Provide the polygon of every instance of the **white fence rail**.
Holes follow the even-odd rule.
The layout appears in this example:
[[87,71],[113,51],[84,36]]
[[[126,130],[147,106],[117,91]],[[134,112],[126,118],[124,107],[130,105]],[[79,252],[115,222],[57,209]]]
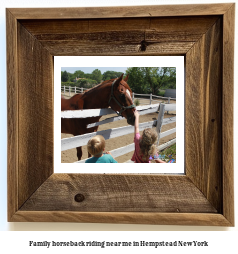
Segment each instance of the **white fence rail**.
[[[176,104],[151,104],[153,105],[141,106],[136,107],[137,110],[140,111],[140,115],[157,112],[160,107],[160,112],[158,115],[158,119],[156,120],[139,124],[139,130],[141,131],[147,128],[151,128],[156,126],[157,131],[159,135],[159,138],[162,138],[176,132],[176,127],[162,133],[160,133],[162,125],[170,124],[171,123],[176,122],[176,117],[174,117],[163,119],[164,111],[167,110],[176,111]],[[95,132],[63,139],[61,141],[61,151],[63,151],[81,146],[86,145],[91,138],[96,135],[102,135],[106,139],[114,138],[129,134],[134,132],[134,126],[125,126],[123,127],[116,128]],[[112,109],[91,109],[89,110],[65,111],[61,111],[61,117],[66,118],[83,118],[87,117],[100,116],[115,113]],[[134,143],[111,151],[113,157],[115,158],[122,155],[134,150]],[[91,124],[87,128],[97,125],[105,124],[106,123],[116,121],[123,119],[123,117],[116,116],[104,120],[100,122]],[[79,161],[79,163],[83,163],[86,161],[84,160]],[[168,142],[167,146],[171,145]]]
[[[139,99],[140,100],[140,104],[144,104],[144,105],[148,104],[152,104],[153,101],[161,101],[159,100],[167,101],[167,104],[171,103],[170,102],[170,100],[172,100],[176,101],[176,98],[167,97],[159,96],[151,94],[138,94],[133,92],[132,95],[133,103],[135,99]],[[143,97],[147,97],[149,98],[147,99],[148,98],[143,98]],[[141,96],[142,96],[143,96],[142,98]]]
[[[176,98],[167,97],[159,96],[151,94],[142,94],[134,93],[133,91],[132,95],[133,103],[135,99],[139,99],[149,101],[145,103],[139,103],[143,105],[152,104],[152,101],[162,100],[167,101],[168,105],[170,102],[170,100],[172,100],[176,101]],[[61,92],[65,95],[66,95],[66,91],[69,95],[70,96],[74,95],[72,94],[82,93],[86,90],[90,89],[88,88],[82,88],[74,86],[61,86]],[[142,98],[139,96],[148,97],[148,99],[146,98]]]
[[69,96],[71,96],[75,94],[82,93],[86,90],[90,89],[88,88],[82,88],[74,86],[75,87],[69,86],[61,86],[61,91],[65,96],[67,92]]

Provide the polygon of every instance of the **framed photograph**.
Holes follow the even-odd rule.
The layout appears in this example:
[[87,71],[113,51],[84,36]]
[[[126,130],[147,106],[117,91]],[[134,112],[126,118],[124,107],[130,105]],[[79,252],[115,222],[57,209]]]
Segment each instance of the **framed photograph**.
[[[58,222],[129,223],[175,225],[234,226],[233,144],[233,112],[234,32],[235,4],[172,5],[127,7],[70,8],[6,8],[7,40],[8,159],[8,222]],[[119,168],[129,164],[119,163],[118,171],[108,173],[90,172],[68,173],[56,173],[54,131],[55,127],[54,116],[56,112],[54,94],[56,83],[54,76],[55,59],[60,56],[99,57],[138,57],[183,56],[184,60],[184,174],[177,174],[146,172],[120,172]],[[79,64],[86,67],[85,62]]]
[[[184,56],[82,56],[78,57],[75,56],[71,57],[54,57],[54,79],[55,83],[54,90],[54,119],[55,123],[54,136],[54,157],[55,173],[163,173],[184,174]],[[161,160],[168,163],[155,164],[154,158],[149,159],[150,163],[149,167],[144,167],[143,163],[132,163],[131,159],[135,151],[134,136],[134,126],[129,125],[126,118],[118,116],[115,111],[101,117],[96,131],[91,128],[84,130],[79,129],[85,121],[84,118],[74,118],[78,112],[75,109],[82,97],[91,102],[93,99],[92,105],[84,107],[96,108],[97,113],[100,105],[107,105],[111,95],[111,87],[107,94],[100,90],[104,83],[99,79],[99,85],[95,86],[95,81],[86,78],[74,77],[75,75],[85,77],[90,76],[90,72],[95,73],[95,70],[104,77],[105,81],[109,79],[104,75],[119,75],[124,74],[124,79],[129,74],[127,83],[133,92],[130,96],[140,114],[140,123],[139,127],[142,135],[144,129],[153,129],[159,137],[155,145],[160,147],[157,151]],[[133,164],[123,166],[118,164],[112,165],[109,163],[95,166],[85,163],[88,157],[87,143],[92,137],[93,132],[98,135],[102,135],[105,139],[105,152],[109,150],[115,161],[122,163],[131,163]],[[159,80],[161,84],[168,84],[173,85],[175,94],[170,97],[158,96],[160,91],[165,92],[166,90],[159,89]],[[148,91],[149,85],[145,82],[149,77],[153,78],[154,95]],[[61,82],[61,77],[60,72],[68,74],[73,81]],[[93,111],[86,109],[84,112],[77,110],[81,113],[86,114],[89,110],[89,119],[94,125],[95,119],[90,117]],[[82,154],[80,160],[77,156],[77,151],[76,147],[82,144]],[[163,128],[157,128],[157,121],[164,121]],[[165,105],[164,113],[158,111],[161,103]],[[77,67],[77,63],[83,63],[84,67]],[[63,118],[61,121],[61,110],[63,106]],[[121,67],[125,62],[129,67]],[[92,85],[95,89],[89,89]],[[172,91],[167,89],[167,93]],[[104,89],[107,90],[106,84]],[[63,95],[63,99],[59,100]]]

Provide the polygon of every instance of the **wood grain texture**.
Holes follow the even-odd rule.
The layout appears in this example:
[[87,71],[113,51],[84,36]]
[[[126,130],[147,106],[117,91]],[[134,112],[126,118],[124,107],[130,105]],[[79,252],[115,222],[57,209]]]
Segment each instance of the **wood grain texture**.
[[118,42],[101,44],[100,43],[96,44],[82,43],[79,41],[52,41],[42,42],[42,44],[52,55],[57,56],[129,56],[127,55],[136,56],[141,56],[146,55],[144,56],[169,55],[183,55],[187,53],[195,43],[191,42],[181,42],[177,43],[173,42],[169,43],[166,42],[154,44],[147,47],[146,52],[140,50],[141,44],[141,40],[144,36],[140,38],[140,42],[136,41],[137,42],[131,42],[120,44]]
[[188,16],[211,15],[221,15],[225,13],[229,9],[232,4],[228,3],[221,4],[202,4],[180,5],[161,5],[139,6],[102,7],[68,8],[10,8],[10,10],[15,17],[20,20],[25,19],[79,19],[77,18],[84,19],[112,18],[143,17],[152,17],[165,16],[169,17],[174,16]]
[[[95,40],[97,37],[97,33],[101,33],[110,36],[110,32],[113,36],[113,32],[120,31],[126,31],[130,30],[138,33],[141,31],[148,30],[148,35],[151,39],[159,33],[162,35],[169,34],[175,34],[187,36],[187,38],[196,38],[196,36],[204,33],[215,23],[219,16],[215,15],[216,16],[196,17],[171,17],[167,18],[163,17],[137,18],[114,18],[109,20],[107,19],[86,19],[48,20],[40,19],[42,20],[21,20],[20,23],[33,35],[39,40],[50,40],[70,37],[77,39],[77,35],[83,34],[86,38],[88,32],[88,39]],[[100,39],[104,39],[102,36]]]
[[223,215],[219,214],[205,213],[172,213],[140,212],[85,212],[63,211],[18,211],[14,216],[12,221],[19,222],[67,222],[90,223],[112,223],[135,224],[141,224],[164,225],[186,225],[195,226],[193,225],[202,226],[225,226],[227,227],[232,226],[226,219]]
[[186,174],[205,195],[214,207],[220,212],[222,211],[222,21],[220,18],[209,30],[193,48],[186,55],[186,115],[185,119],[186,133],[185,151],[188,156],[186,156]]
[[8,219],[9,221],[12,216],[18,209],[18,146],[18,79],[18,67],[17,60],[18,62],[17,53],[17,21],[13,15],[7,10],[6,12],[6,16],[7,48],[7,111],[7,123],[8,127],[7,131],[8,137],[7,161],[8,165]]
[[[185,54],[202,35],[215,23],[218,18],[217,16],[210,16],[205,19],[201,17],[190,18],[190,17],[170,18],[168,23],[168,18],[139,18],[111,19],[108,23],[108,19],[86,20],[45,20],[22,20],[21,23],[31,34],[35,36],[52,55],[129,55],[141,55],[166,54],[170,55],[175,54]],[[140,51],[141,43],[144,39],[147,43],[146,52]]]
[[19,127],[18,131],[19,147],[19,168],[18,172],[19,176],[18,187],[19,191],[18,196],[19,208],[53,172],[53,58],[41,45],[33,36],[28,33],[22,25],[18,23],[18,45],[19,89],[19,111]]
[[[233,159],[233,106],[232,93],[233,89],[234,23],[234,4],[213,4],[211,5],[191,5],[87,8],[7,9],[7,48],[8,96],[8,221],[59,221],[82,222],[140,223],[174,225],[211,225],[234,226]],[[106,175],[61,175],[53,174],[53,55],[181,55],[186,55],[186,169],[186,176]],[[72,197],[79,192],[85,193],[85,202],[75,204]],[[140,50],[143,39],[145,43],[145,51]]]
[[235,4],[233,4],[223,17],[223,77],[222,100],[223,104],[222,115],[223,133],[222,137],[223,153],[223,194],[223,212],[227,219],[234,225],[234,160],[233,156],[234,148],[233,140],[234,136],[233,130],[234,98],[233,100],[234,92],[234,35],[235,13]]
[[[208,213],[216,213],[216,211],[206,198],[186,176],[142,175],[131,175],[87,174],[54,174],[48,179],[41,186],[22,207],[20,211],[77,211],[100,212],[153,212],[174,212],[189,213],[193,212]],[[82,202],[76,202],[74,198],[76,194],[82,194],[86,199]]]

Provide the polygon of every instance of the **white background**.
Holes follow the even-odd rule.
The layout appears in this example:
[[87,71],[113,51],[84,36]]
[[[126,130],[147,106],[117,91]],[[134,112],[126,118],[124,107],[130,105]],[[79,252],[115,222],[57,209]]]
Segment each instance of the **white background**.
[[[28,240],[40,241],[49,240],[47,241],[68,240],[94,240],[103,239],[117,241],[123,240],[130,241],[149,240],[153,241],[172,240],[182,240],[187,241],[192,240],[206,240],[210,242],[210,247],[201,249],[199,248],[182,247],[181,249],[138,249],[143,251],[158,252],[162,250],[166,253],[173,251],[185,253],[223,253],[228,250],[232,253],[237,253],[238,226],[233,228],[213,227],[166,226],[150,225],[128,225],[120,224],[66,223],[7,223],[7,213],[6,209],[7,205],[7,143],[7,129],[6,119],[7,115],[6,108],[6,62],[5,7],[72,7],[95,6],[155,5],[156,4],[179,4],[236,2],[228,0],[216,1],[211,0],[209,1],[170,1],[172,0],[164,1],[160,0],[156,1],[149,0],[133,1],[127,0],[113,1],[107,1],[103,0],[97,1],[84,0],[86,1],[62,0],[52,1],[46,0],[38,0],[34,1],[26,0],[2,0],[0,10],[0,41],[1,45],[0,52],[1,89],[0,98],[0,114],[1,118],[0,163],[1,167],[0,186],[0,229],[4,232],[0,232],[0,247],[5,251],[2,253],[10,253],[10,251],[20,252],[24,251],[28,253],[33,251],[36,253],[42,253],[42,247],[32,249],[28,247]],[[235,123],[234,130],[236,130],[238,122],[237,85],[237,75],[235,72],[235,90],[234,94],[235,98],[234,103],[235,108],[234,117]],[[235,159],[234,163],[235,167],[235,196],[237,202],[237,191],[238,179],[237,169],[238,163]],[[50,230],[61,231],[115,231],[113,232],[74,232],[70,233],[54,232],[41,232]],[[53,250],[58,253],[70,250],[73,253],[79,253],[82,249],[73,249],[58,248]],[[234,151],[236,155],[238,150],[237,131],[234,134]],[[97,251],[120,252],[124,249],[119,248],[107,249],[99,249],[98,247]],[[235,55],[235,68],[237,71],[237,44],[236,42]],[[35,232],[11,232],[13,231],[37,231]],[[236,201],[235,205],[236,211],[236,219],[238,209]],[[237,34],[238,24],[236,19],[236,38]],[[127,231],[140,231],[138,232],[125,232]],[[50,251],[50,249],[44,249],[44,251]],[[94,250],[89,248],[88,252]],[[236,4],[236,13],[238,13],[237,8]],[[151,231],[149,232],[140,232],[142,231]],[[170,232],[161,232],[163,231],[172,231]],[[217,232],[208,232],[210,231],[219,231]],[[85,248],[84,253],[87,253]]]
[[[74,56],[75,57],[54,57],[54,135],[54,172],[57,173],[184,173],[184,56],[137,56],[133,57],[129,56],[102,56],[95,57],[91,56],[82,56],[78,57]],[[177,86],[176,95],[176,143],[178,148],[176,151],[176,163],[164,163],[160,164],[152,163],[147,168],[142,164],[125,164],[122,168],[122,164],[114,164],[113,167],[109,164],[97,164],[97,167],[83,163],[80,164],[76,163],[61,163],[61,104],[61,67],[125,67],[125,62],[127,67],[176,67],[176,88]],[[78,63],[83,63],[83,66],[78,66]]]

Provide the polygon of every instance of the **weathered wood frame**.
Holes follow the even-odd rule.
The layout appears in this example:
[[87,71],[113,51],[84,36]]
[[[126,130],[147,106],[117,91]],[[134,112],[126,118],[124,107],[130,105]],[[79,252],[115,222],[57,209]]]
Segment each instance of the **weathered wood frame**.
[[[87,8],[17,9],[6,9],[7,37],[8,144],[8,220],[12,222],[25,221],[127,223],[182,225],[209,225],[234,226],[233,159],[233,83],[234,61],[234,28],[235,4],[210,4],[208,5],[180,5],[158,6]],[[138,56],[149,55],[184,55],[186,60],[185,139],[185,159],[186,175],[141,175],[53,174],[53,55],[134,55]],[[80,199],[74,198],[78,193],[82,194]]]

